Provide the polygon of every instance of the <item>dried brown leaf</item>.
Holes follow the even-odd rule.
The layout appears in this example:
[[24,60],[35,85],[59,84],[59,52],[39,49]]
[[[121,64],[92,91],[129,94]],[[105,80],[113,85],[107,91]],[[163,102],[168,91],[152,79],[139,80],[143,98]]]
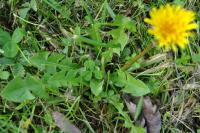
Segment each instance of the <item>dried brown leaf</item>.
[[155,105],[154,107],[153,105],[150,98],[149,97],[145,97],[144,99],[143,114],[146,122],[147,130],[148,133],[160,133],[161,127],[161,116],[159,111],[156,111]]
[[125,100],[125,103],[131,116],[134,118],[134,117],[136,110],[136,104],[135,104],[131,102],[129,102]]
[[64,132],[77,133],[81,133],[81,132],[77,127],[70,123],[70,121],[66,118],[65,117],[62,113],[55,111],[57,112],[54,112],[52,113],[53,117],[54,120],[56,125]]

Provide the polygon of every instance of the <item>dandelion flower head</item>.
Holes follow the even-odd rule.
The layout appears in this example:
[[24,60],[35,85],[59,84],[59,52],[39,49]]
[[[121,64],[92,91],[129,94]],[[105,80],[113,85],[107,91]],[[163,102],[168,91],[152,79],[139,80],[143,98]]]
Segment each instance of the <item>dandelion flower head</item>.
[[195,29],[197,28],[197,24],[194,22],[195,18],[195,14],[193,11],[187,10],[182,7],[178,5],[172,5],[168,4],[166,5],[161,7],[157,9],[158,8],[153,8],[150,12],[150,18],[145,18],[145,22],[151,25],[151,28],[147,31],[151,34],[154,35],[156,39],[158,42],[159,46],[164,46],[167,50],[171,49],[175,51],[177,50],[177,46],[183,49],[184,49],[189,42],[188,39],[192,34],[191,30]]

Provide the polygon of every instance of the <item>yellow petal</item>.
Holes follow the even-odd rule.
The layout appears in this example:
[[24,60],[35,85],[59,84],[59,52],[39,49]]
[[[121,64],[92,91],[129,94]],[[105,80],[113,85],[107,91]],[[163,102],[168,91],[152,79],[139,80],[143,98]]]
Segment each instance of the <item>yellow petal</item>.
[[196,23],[192,23],[192,24],[187,25],[185,29],[188,30],[196,29],[198,26]]

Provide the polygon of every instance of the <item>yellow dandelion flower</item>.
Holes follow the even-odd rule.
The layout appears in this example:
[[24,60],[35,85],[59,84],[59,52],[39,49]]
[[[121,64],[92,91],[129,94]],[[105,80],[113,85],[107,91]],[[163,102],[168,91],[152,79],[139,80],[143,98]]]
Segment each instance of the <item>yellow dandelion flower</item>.
[[189,42],[188,39],[192,34],[191,30],[195,29],[197,28],[197,24],[194,22],[195,18],[195,14],[193,11],[187,10],[182,7],[177,5],[172,5],[168,4],[164,6],[162,6],[159,8],[158,9],[154,8],[150,12],[150,18],[145,18],[145,20],[144,21],[152,26],[152,28],[148,30],[149,33],[155,36],[155,37],[159,44],[159,46],[164,46],[167,50],[170,49],[176,51],[177,47],[178,46],[183,49],[184,49]]

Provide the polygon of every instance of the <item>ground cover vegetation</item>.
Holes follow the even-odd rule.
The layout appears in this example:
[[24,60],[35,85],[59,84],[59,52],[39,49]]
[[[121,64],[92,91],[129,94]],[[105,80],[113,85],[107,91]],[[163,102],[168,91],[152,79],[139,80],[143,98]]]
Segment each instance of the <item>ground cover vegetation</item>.
[[129,132],[134,133],[200,133],[200,64],[200,36],[199,31],[200,9],[200,2],[196,0],[175,0],[171,1],[159,0],[0,0],[0,132],[4,133],[16,133],[20,132],[25,133],[33,132],[38,133],[49,133],[66,132],[78,133],[82,132],[89,133],[110,133],[114,132],[125,133]]

